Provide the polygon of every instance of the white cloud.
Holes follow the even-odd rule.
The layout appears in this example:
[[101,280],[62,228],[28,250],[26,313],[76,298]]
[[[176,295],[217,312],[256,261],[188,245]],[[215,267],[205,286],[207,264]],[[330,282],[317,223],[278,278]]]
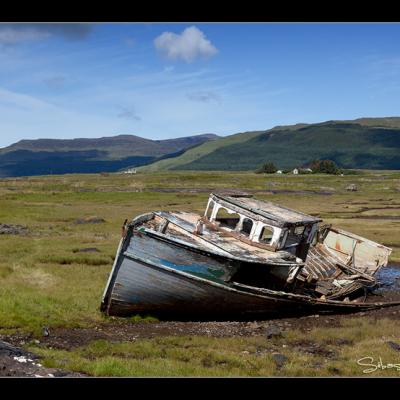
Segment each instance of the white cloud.
[[193,61],[199,57],[210,57],[216,54],[218,51],[214,45],[205,37],[204,33],[195,26],[192,26],[185,29],[181,34],[177,34],[170,32],[164,32],[154,40],[154,45],[158,51],[166,55],[167,58],[172,59],[182,59],[188,63]]

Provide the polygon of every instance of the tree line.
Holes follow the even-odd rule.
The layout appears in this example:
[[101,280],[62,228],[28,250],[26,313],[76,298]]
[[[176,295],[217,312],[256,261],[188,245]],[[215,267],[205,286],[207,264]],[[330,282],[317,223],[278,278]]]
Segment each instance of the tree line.
[[[327,174],[338,175],[343,173],[343,171],[334,161],[330,160],[319,160],[317,159],[312,161],[308,165],[301,167],[297,167],[298,173],[302,174],[307,173],[323,173]],[[260,173],[268,173],[270,174],[278,172],[278,169],[274,163],[270,161],[267,161],[255,172]],[[293,171],[293,169],[288,170],[282,170],[282,173],[288,173]]]

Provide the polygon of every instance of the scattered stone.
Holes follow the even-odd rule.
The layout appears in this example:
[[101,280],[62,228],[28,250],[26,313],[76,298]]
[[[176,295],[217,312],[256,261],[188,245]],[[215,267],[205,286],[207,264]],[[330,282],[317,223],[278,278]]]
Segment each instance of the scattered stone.
[[249,324],[249,328],[252,329],[258,329],[262,328],[262,324],[261,326],[258,322],[250,322]]
[[397,343],[390,341],[386,343],[390,346],[388,347],[390,347],[395,350],[398,351],[400,351],[400,345]]
[[0,341],[0,355],[4,355],[16,357],[23,357],[28,358],[28,357],[32,359],[37,358],[37,356],[20,348],[14,346],[8,343],[1,340]]
[[69,375],[68,372],[59,370],[59,371],[54,372],[54,377],[64,377]]
[[348,191],[356,191],[358,190],[357,185],[353,184],[351,184],[347,186],[346,189]]
[[282,337],[282,331],[278,326],[274,325],[270,326],[268,326],[265,331],[265,336],[268,338],[266,339],[270,339],[274,337]]
[[94,216],[89,216],[91,217],[86,217],[79,219],[78,218],[75,222],[75,224],[90,224],[105,223],[106,221],[102,218]]
[[25,234],[29,231],[28,230],[26,226],[18,225],[6,224],[0,223],[0,234],[9,234],[14,235]]
[[272,354],[272,356],[276,364],[278,369],[282,368],[288,359],[286,356],[280,353],[276,353],[276,352]]

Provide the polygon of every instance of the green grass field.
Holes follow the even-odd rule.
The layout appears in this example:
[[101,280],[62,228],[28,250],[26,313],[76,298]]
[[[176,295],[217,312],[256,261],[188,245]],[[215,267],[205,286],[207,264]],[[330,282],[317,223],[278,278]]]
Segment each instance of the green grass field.
[[[20,224],[28,227],[28,235],[0,235],[0,334],[30,333],[40,338],[42,327],[87,328],[115,323],[114,319],[103,316],[98,309],[119,241],[123,221],[150,210],[178,210],[204,212],[209,190],[228,188],[275,191],[279,193],[258,193],[254,196],[323,217],[324,221],[392,247],[391,262],[400,262],[400,213],[400,171],[366,171],[358,175],[338,176],[314,175],[264,175],[251,173],[187,172],[167,172],[130,175],[112,174],[72,175],[0,179],[0,224]],[[355,357],[371,354],[399,363],[399,353],[385,345],[387,338],[399,341],[400,325],[398,320],[364,320],[345,321],[346,326],[338,328],[318,328],[306,334],[295,329],[275,343],[290,360],[279,370],[271,359],[271,353],[263,352],[269,345],[264,337],[212,338],[203,336],[143,339],[132,342],[114,342],[95,341],[72,351],[39,347],[30,342],[30,349],[44,356],[44,365],[56,366],[100,376],[232,376],[307,375],[362,375],[362,368],[354,363]],[[323,343],[329,348],[329,337],[348,338],[351,344],[336,349],[337,358],[325,363],[324,356],[304,354],[292,343],[308,339]],[[105,222],[93,224],[80,224],[76,221],[86,217],[102,218]],[[377,376],[398,376],[399,370],[376,371]],[[359,190],[351,193],[345,189],[351,183],[355,183]],[[124,324],[140,323],[140,318],[122,320]],[[157,192],[160,189],[183,189],[174,193]],[[80,252],[84,248],[97,248],[97,252]]]

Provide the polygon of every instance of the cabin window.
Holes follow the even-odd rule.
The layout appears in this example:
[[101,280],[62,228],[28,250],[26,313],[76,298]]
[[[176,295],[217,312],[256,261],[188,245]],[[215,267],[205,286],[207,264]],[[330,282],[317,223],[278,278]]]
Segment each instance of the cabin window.
[[285,247],[298,245],[300,242],[303,236],[304,228],[304,226],[300,226],[296,227],[291,227],[287,238],[286,240]]
[[206,214],[207,219],[210,220],[211,218],[212,213],[213,211],[214,203],[215,202],[211,201],[210,202],[207,209]]
[[253,221],[252,220],[248,218],[244,218],[243,220],[242,227],[240,232],[245,235],[248,236],[250,235],[253,225]]
[[272,242],[273,234],[274,233],[273,229],[267,226],[264,226],[262,229],[259,240],[259,242],[266,244],[270,244]]
[[226,227],[233,230],[235,229],[240,219],[240,218],[239,214],[233,212],[229,213],[227,209],[221,207],[218,211],[218,212],[215,219],[216,222],[219,222],[221,227]]

